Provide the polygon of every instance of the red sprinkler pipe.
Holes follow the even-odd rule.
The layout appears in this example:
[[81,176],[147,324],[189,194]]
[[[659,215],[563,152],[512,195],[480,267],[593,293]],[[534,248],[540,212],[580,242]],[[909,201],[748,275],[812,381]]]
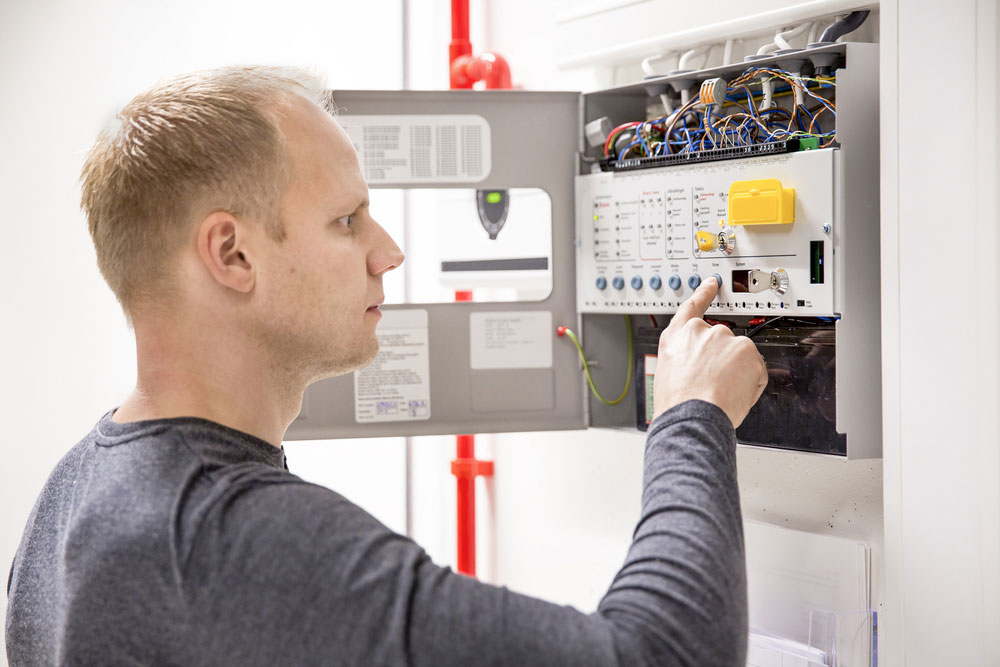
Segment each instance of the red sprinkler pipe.
[[484,81],[487,89],[511,89],[512,85],[510,68],[505,58],[493,52],[486,52],[474,57],[469,35],[469,0],[452,0],[451,8],[452,37],[449,47],[449,77],[451,89],[471,89],[476,81]]
[[[451,17],[452,37],[449,47],[449,66],[462,56],[471,56],[472,48],[469,38],[469,0],[451,0]],[[472,81],[457,81],[453,71],[450,77],[450,89],[461,89],[472,88]]]
[[457,88],[472,88],[474,83],[481,80],[485,82],[487,89],[508,89],[512,88],[510,68],[505,58],[496,53],[486,52],[477,56],[463,55],[452,61],[451,70],[451,80],[460,85],[452,85]]
[[[457,572],[474,577],[476,573],[476,500],[475,481],[477,476],[493,476],[493,462],[477,460],[475,456],[475,435],[457,435],[456,440],[456,459],[451,462],[451,472],[456,477],[457,521]],[[472,301],[473,292],[469,291],[455,291],[455,302],[465,302]]]
[[[458,435],[456,442],[456,459],[451,462],[451,472],[456,477],[457,501],[457,572],[475,577],[476,572],[476,522],[475,481],[477,476],[493,476],[493,462],[477,460],[475,454],[475,439],[473,435]],[[474,83],[483,80],[489,89],[512,88],[509,64],[502,56],[489,52],[476,56],[472,56],[472,46],[469,40],[469,0],[452,0],[451,5],[452,38],[449,47],[449,75],[451,89],[471,89]],[[472,291],[455,291],[455,302],[472,301]]]

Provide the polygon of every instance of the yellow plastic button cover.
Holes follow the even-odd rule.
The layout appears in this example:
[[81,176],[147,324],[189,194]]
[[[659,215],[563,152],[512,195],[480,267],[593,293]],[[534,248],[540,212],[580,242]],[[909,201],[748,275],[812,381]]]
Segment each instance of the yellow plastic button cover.
[[729,225],[784,224],[794,223],[794,188],[783,188],[779,179],[758,179],[733,182],[729,191]]
[[704,231],[698,231],[696,234],[696,240],[700,251],[708,251],[715,250],[718,245],[718,237],[715,233]]

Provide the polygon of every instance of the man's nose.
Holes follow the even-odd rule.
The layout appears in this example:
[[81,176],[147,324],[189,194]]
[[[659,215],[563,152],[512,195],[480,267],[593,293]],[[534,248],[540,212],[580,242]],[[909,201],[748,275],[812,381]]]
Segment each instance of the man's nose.
[[376,222],[376,228],[373,240],[373,248],[368,257],[368,267],[370,275],[380,275],[396,268],[401,265],[405,258],[402,251],[388,233]]

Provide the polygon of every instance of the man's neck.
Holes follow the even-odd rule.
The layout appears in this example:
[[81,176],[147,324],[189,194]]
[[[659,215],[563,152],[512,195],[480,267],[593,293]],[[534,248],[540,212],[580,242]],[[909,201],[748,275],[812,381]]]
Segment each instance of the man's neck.
[[[299,412],[305,384],[282,376],[282,370],[270,359],[261,358],[261,347],[239,333],[231,337],[221,336],[209,327],[198,327],[189,335],[174,323],[168,328],[158,328],[153,322],[136,324],[138,373],[136,387],[111,417],[115,422],[128,422],[152,419],[189,416],[207,419],[255,436],[280,447],[287,426]],[[210,340],[206,340],[205,331],[214,331]]]

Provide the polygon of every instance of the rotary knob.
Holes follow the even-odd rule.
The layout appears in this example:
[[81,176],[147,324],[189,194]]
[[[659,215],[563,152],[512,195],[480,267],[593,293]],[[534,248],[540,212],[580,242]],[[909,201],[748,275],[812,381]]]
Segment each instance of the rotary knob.
[[676,274],[669,276],[668,285],[672,290],[676,290],[680,289],[682,282],[680,277]]
[[615,276],[612,281],[612,286],[617,290],[622,290],[625,284],[624,279],[620,276]]
[[650,278],[649,283],[650,288],[654,290],[659,290],[662,286],[662,281],[659,275],[655,275]]
[[601,276],[596,279],[595,284],[598,290],[602,290],[606,289],[607,285],[607,281],[605,277]]
[[700,286],[701,282],[701,277],[697,274],[692,274],[688,279],[688,286],[692,289],[696,289]]
[[631,280],[630,284],[633,289],[637,290],[641,289],[643,284],[643,280],[641,276],[634,276]]

